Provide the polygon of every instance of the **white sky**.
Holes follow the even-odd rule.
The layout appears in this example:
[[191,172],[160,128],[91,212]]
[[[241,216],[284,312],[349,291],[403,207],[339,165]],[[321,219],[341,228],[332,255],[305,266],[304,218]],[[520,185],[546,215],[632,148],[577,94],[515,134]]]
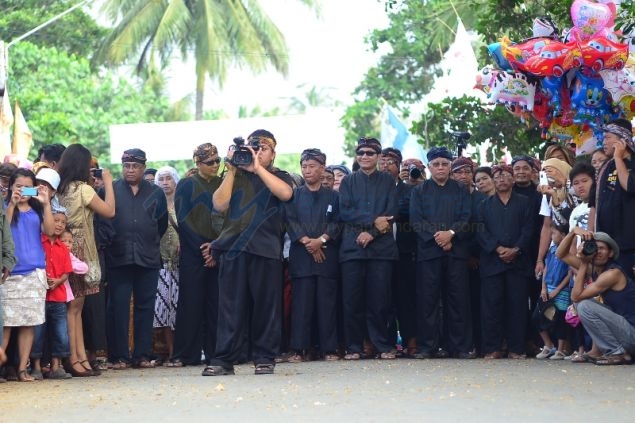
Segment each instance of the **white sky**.
[[[273,71],[255,77],[251,72],[237,70],[231,73],[222,89],[209,82],[205,98],[204,110],[225,110],[230,117],[236,117],[239,106],[244,105],[251,109],[258,106],[265,111],[277,106],[284,108],[289,105],[289,101],[281,98],[302,97],[313,86],[319,88],[331,88],[329,95],[347,105],[352,103],[350,94],[362,80],[366,71],[375,64],[380,56],[369,52],[363,40],[371,30],[386,27],[388,23],[383,0],[321,0],[321,18],[317,18],[314,12],[296,0],[260,0],[262,5],[285,36],[290,52],[290,69],[287,79]],[[194,92],[195,86],[194,66],[175,61],[168,77],[171,97],[175,100]],[[302,84],[307,84],[302,88],[296,88]]]

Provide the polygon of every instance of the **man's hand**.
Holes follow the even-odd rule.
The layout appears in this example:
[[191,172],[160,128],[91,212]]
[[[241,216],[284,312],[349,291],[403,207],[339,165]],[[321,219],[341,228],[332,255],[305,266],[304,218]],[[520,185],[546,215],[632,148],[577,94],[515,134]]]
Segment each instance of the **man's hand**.
[[620,139],[619,141],[614,144],[614,153],[613,158],[615,159],[619,159],[623,160],[627,158],[628,152],[626,146],[626,144],[624,140]]
[[451,251],[453,244],[452,246],[452,242],[449,242],[442,247],[442,248],[444,252],[448,252]]
[[257,152],[250,146],[247,145],[243,147],[245,147],[251,152],[252,156],[252,162],[248,165],[244,166],[240,166],[240,168],[248,172],[253,173],[257,173],[258,170],[262,167],[258,158],[261,152],[261,149]]
[[583,229],[579,227],[575,227],[573,231],[575,235],[579,235],[582,239],[582,240],[587,241],[594,239],[593,232]]
[[514,261],[517,256],[518,251],[514,248],[502,247],[498,247],[502,249],[499,253],[499,258],[506,263],[510,263]]
[[434,238],[438,246],[445,248],[445,246],[449,243],[451,243],[453,236],[452,232],[448,230],[449,231],[439,231],[434,234]]
[[317,251],[321,251],[322,247],[322,243],[319,239],[304,237],[304,242],[301,241],[305,247],[308,253],[314,255]]
[[374,240],[374,238],[370,233],[366,232],[361,232],[358,236],[356,240],[356,243],[363,248],[366,248],[368,244]]
[[211,252],[211,242],[207,242],[209,243],[205,243],[201,244],[199,248],[200,248],[203,259],[203,263],[204,267],[207,267],[211,268],[216,266],[216,262]]
[[326,260],[324,252],[322,249],[319,249],[313,253],[312,252],[312,256],[315,262],[318,263],[322,263]]
[[393,216],[380,216],[375,219],[374,224],[375,228],[382,234],[390,232],[392,228],[392,224],[391,221],[393,218]]

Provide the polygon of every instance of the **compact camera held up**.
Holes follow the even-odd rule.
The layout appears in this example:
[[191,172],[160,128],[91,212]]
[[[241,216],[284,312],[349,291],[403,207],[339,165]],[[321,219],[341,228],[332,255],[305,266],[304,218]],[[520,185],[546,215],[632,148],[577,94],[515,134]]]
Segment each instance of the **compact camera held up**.
[[237,137],[233,139],[234,145],[234,152],[233,156],[229,159],[229,163],[235,167],[244,166],[249,166],[253,161],[253,157],[251,151],[246,147],[248,146],[252,148],[255,152],[258,152],[260,148],[260,139],[255,137],[248,140],[247,145],[243,137]]

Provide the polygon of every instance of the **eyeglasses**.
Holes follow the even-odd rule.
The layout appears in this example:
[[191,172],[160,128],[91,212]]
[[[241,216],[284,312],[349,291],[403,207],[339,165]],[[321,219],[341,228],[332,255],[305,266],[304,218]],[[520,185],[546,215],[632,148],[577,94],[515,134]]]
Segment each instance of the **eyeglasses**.
[[129,169],[138,170],[142,169],[144,166],[143,164],[137,163],[124,163],[122,167],[125,169]]
[[199,161],[199,163],[209,166],[220,164],[221,160],[218,156],[217,158],[208,160],[206,161]]
[[434,168],[444,168],[449,167],[451,163],[448,161],[443,161],[441,162],[435,162],[429,163],[430,166]]
[[376,153],[378,152],[365,150],[359,150],[361,151],[357,151],[356,154],[358,157],[367,156],[372,157],[378,154]]

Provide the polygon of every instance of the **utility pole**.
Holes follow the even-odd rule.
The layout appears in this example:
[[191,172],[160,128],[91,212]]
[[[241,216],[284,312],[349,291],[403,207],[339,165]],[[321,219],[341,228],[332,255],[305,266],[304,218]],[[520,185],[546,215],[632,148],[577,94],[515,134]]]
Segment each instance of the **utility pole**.
[[94,0],[83,0],[73,6],[34,28],[22,35],[14,39],[7,44],[0,40],[0,97],[2,97],[6,89],[8,75],[9,61],[9,48],[33,34],[55,22],[75,10],[93,1]]

